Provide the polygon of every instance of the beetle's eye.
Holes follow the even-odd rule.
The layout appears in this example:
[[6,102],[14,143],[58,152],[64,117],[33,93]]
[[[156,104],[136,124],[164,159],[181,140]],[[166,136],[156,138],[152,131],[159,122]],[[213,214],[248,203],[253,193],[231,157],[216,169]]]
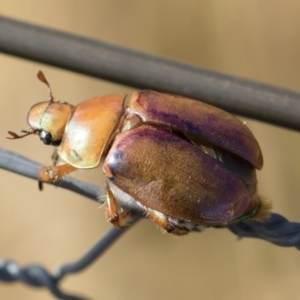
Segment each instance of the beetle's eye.
[[44,144],[48,145],[52,144],[52,137],[51,133],[50,133],[46,131],[41,131],[39,135],[41,140]]

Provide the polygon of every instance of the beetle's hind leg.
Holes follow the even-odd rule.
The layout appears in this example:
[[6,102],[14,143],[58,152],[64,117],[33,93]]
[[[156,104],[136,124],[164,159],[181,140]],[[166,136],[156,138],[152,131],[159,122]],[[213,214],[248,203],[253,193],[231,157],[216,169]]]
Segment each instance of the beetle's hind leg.
[[129,209],[124,209],[120,213],[117,201],[114,195],[110,189],[109,185],[107,185],[107,202],[106,200],[107,206],[107,213],[108,221],[112,223],[114,226],[119,227],[121,228],[126,226],[130,223],[131,219],[131,214]]
[[146,212],[146,216],[150,219],[160,227],[164,229],[169,233],[178,236],[184,235],[188,234],[191,230],[191,229],[187,227],[184,221],[182,223],[178,220],[173,220],[174,222],[167,216],[157,211],[151,209],[147,209]]

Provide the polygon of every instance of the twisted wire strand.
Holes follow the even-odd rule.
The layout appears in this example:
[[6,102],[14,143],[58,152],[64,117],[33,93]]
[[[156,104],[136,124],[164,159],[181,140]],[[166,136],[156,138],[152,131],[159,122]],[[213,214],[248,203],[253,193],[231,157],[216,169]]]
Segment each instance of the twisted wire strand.
[[[121,230],[114,227],[103,237],[85,254],[81,258],[74,262],[60,266],[52,276],[45,268],[39,265],[31,265],[21,268],[18,264],[11,260],[6,260],[2,259],[0,262],[0,280],[6,282],[20,281],[28,285],[36,287],[45,287],[55,296],[59,299],[68,300],[87,300],[88,298],[78,296],[65,293],[60,290],[58,286],[61,279],[67,274],[77,272],[85,268],[101,255],[126,229]],[[300,250],[300,223],[290,222],[285,218],[277,214],[272,214],[271,218],[264,222],[250,221],[245,221],[240,223],[227,226],[232,232],[240,237],[251,237],[263,239],[280,246],[289,247],[295,247]],[[138,221],[137,217],[134,222]]]
[[[130,228],[129,226],[123,229],[112,228],[91,247],[84,255],[74,262],[62,265],[55,271],[53,275],[51,274],[42,266],[34,264],[25,267],[21,267],[15,262],[8,259],[4,259],[0,260],[0,281],[11,282],[19,281],[35,287],[45,287],[55,296],[59,299],[68,300],[87,300],[87,298],[62,292],[58,285],[62,278],[71,273],[79,272],[88,266],[98,258],[102,254],[122,235]],[[138,217],[134,217],[131,226],[140,219]]]
[[63,292],[59,289],[58,284],[58,280],[47,271],[44,267],[37,265],[30,265],[22,268],[15,262],[11,260],[4,260],[4,259],[0,261],[0,280],[6,282],[10,282],[19,281],[31,286],[38,287],[45,287],[55,296],[59,299],[68,300],[87,300],[88,298],[81,297]]
[[[0,16],[0,51],[9,54],[63,68],[127,85],[158,90],[176,94],[180,94],[207,102],[235,113],[289,128],[300,130],[299,105],[300,94],[282,89],[187,65],[179,62],[157,57],[111,45],[101,42],[17,21]],[[45,287],[55,296],[60,299],[73,300],[83,300],[87,298],[69,294],[62,292],[58,286],[61,279],[66,275],[81,270],[86,267],[102,254],[124,231],[113,228],[90,249],[83,257],[72,263],[61,266],[53,275],[40,265],[30,265],[22,268],[14,261],[4,259],[0,261],[0,280],[6,282],[20,281],[26,284],[37,287]],[[247,221],[227,226],[229,230],[240,237],[250,237],[262,239],[280,246],[300,248],[300,223],[291,222],[277,214],[272,214],[271,218],[263,222]],[[21,156],[0,148],[0,168],[37,180],[40,165]],[[104,194],[104,190],[99,187],[71,178],[60,180],[56,185],[84,196],[96,202],[98,195]],[[69,49],[73,49],[73,54],[69,55]]]
[[300,251],[300,223],[293,222],[289,222],[286,218],[278,214],[273,213],[270,218],[263,222],[255,221],[250,220],[235,224],[229,225],[228,228],[229,230],[240,237],[250,237],[262,239],[270,242],[279,246],[288,247],[295,247]]
[[[138,210],[135,216],[133,213],[133,219],[130,226],[123,229],[112,228],[91,247],[84,255],[74,262],[65,264],[61,266],[55,271],[53,275],[42,266],[34,264],[23,267],[19,266],[16,262],[8,259],[4,259],[0,260],[0,281],[11,282],[20,281],[28,285],[36,287],[45,287],[55,296],[59,299],[68,300],[86,300],[87,298],[74,295],[62,292],[58,285],[62,278],[71,273],[79,272],[88,266],[102,254],[122,235],[135,223],[139,220]],[[0,148],[0,168],[37,180],[38,178],[38,172],[41,167],[41,165],[20,155],[14,153],[10,151]],[[102,200],[105,192],[101,187],[86,183],[73,178],[68,178],[61,180],[55,184],[59,187],[64,188],[86,197],[94,201],[98,202],[99,193]]]
[[[63,277],[71,273],[79,272],[88,266],[113,244],[129,227],[122,229],[114,228],[110,229],[104,236],[100,238],[98,242],[89,249],[84,255],[74,262],[65,264],[61,266],[55,271],[53,275],[46,270],[43,266],[34,264],[23,267],[11,260],[7,259],[0,259],[0,281],[7,282],[12,282],[19,281],[34,287],[45,287],[55,296],[59,299],[68,300],[87,300],[88,298],[63,292],[58,286]],[[133,222],[139,221],[136,217]]]
[[[290,222],[284,217],[277,214],[273,213],[270,218],[262,222],[260,221],[246,220],[240,223],[232,224],[227,226],[230,231],[241,237],[251,237],[263,239],[279,246],[292,247],[300,248],[300,223]],[[33,179],[38,180],[38,171],[43,166],[22,156],[7,150],[0,148],[0,167],[7,170]],[[59,187],[64,188],[87,197],[92,200],[97,201],[100,192],[100,198],[104,200],[104,195],[105,191],[100,187],[80,181],[70,177],[60,181],[55,184]],[[141,211],[136,211],[136,212],[141,216]],[[128,207],[135,210],[136,208]]]
[[[0,281],[9,282],[20,281],[26,284],[36,287],[45,287],[55,296],[59,299],[68,300],[85,300],[86,298],[62,292],[58,285],[60,281],[65,275],[79,271],[85,268],[101,255],[126,229],[121,230],[113,227],[109,232],[96,243],[90,250],[75,262],[63,265],[52,275],[43,267],[39,265],[30,265],[23,268],[13,261],[4,259],[0,261]],[[229,230],[240,237],[251,237],[265,240],[277,245],[287,247],[295,247],[300,250],[300,223],[290,222],[285,218],[277,214],[272,214],[272,217],[263,222],[253,221],[246,221],[228,226]],[[0,168],[37,180],[38,180],[38,170],[42,167],[38,163],[7,150],[0,148]],[[97,201],[97,195],[105,192],[96,186],[82,182],[73,178],[69,178],[60,181],[56,185],[82,195],[92,200]],[[137,212],[134,222],[139,219],[140,214]]]

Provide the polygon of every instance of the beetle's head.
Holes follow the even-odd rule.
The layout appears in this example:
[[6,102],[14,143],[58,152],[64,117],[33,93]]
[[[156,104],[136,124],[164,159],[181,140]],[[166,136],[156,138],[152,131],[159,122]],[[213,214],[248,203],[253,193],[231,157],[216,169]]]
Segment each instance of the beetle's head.
[[47,145],[52,145],[56,146],[59,145],[63,137],[66,125],[71,115],[73,110],[73,106],[67,103],[58,101],[59,102],[52,102],[46,101],[35,104],[30,110],[27,117],[28,124],[33,132],[34,133],[38,134],[42,142]]
[[22,138],[31,134],[37,134],[40,138],[43,143],[47,145],[52,145],[57,146],[60,144],[63,137],[66,125],[74,109],[74,106],[62,101],[55,102],[52,93],[50,86],[43,73],[40,70],[37,77],[48,86],[50,98],[49,101],[40,102],[31,107],[27,117],[27,120],[31,130],[26,131],[22,130],[23,135],[19,135],[13,132],[9,131],[10,139],[15,139]]

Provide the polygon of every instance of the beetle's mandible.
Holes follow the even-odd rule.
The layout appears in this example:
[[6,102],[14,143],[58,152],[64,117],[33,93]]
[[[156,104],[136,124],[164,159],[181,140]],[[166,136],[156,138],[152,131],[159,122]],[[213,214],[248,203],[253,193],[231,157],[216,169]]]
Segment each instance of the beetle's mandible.
[[30,129],[21,135],[9,131],[10,138],[15,139],[24,137],[31,134],[37,134],[44,144],[57,146],[57,158],[52,166],[41,168],[40,181],[55,181],[78,169],[96,168],[101,163],[106,180],[108,220],[118,227],[126,226],[130,219],[130,210],[123,207],[125,203],[142,208],[146,216],[168,232],[177,235],[183,235],[193,231],[201,231],[208,227],[221,227],[250,218],[260,220],[269,217],[270,205],[262,200],[257,193],[256,169],[261,169],[263,165],[262,154],[258,143],[246,125],[231,114],[210,105],[179,96],[145,90],[136,92],[130,96],[120,95],[110,95],[93,98],[74,106],[62,101],[54,101],[50,85],[40,70],[37,77],[49,87],[50,100],[35,104],[30,110],[27,118]]

